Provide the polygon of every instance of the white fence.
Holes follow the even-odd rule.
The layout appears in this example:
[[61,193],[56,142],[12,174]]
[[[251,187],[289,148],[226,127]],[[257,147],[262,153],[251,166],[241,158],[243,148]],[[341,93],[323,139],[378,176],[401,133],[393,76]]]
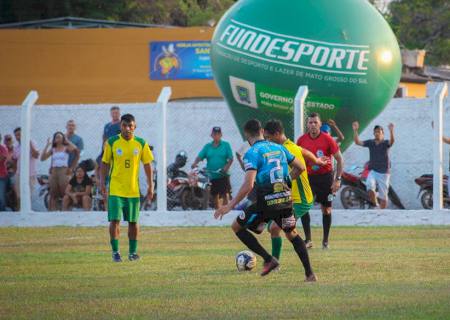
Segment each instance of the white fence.
[[[178,150],[185,150],[189,156],[186,168],[188,168],[203,145],[210,141],[211,128],[218,125],[222,127],[224,140],[229,141],[233,150],[237,150],[243,142],[230,112],[222,100],[192,100],[166,103],[171,95],[167,88],[156,103],[117,104],[124,113],[133,113],[136,117],[138,127],[135,134],[146,139],[150,144],[155,146],[155,154],[157,158],[158,178],[158,203],[165,203],[165,167],[172,162]],[[444,103],[443,86],[439,91],[435,91],[435,96],[428,99],[394,99],[382,114],[377,117],[361,135],[361,139],[372,138],[371,129],[374,123],[386,124],[393,121],[396,125],[396,143],[391,152],[393,166],[392,183],[407,209],[420,209],[420,204],[416,197],[419,187],[414,185],[413,179],[424,173],[433,173],[433,160],[435,159],[445,173],[448,161],[448,152],[442,153],[442,143],[438,141],[435,151],[437,156],[432,156],[434,138],[431,123],[433,118],[432,105],[440,105],[443,111],[437,114],[435,130],[449,136],[450,115],[448,98]],[[109,119],[109,108],[112,104],[99,104],[95,105],[65,105],[51,106],[37,105],[30,108],[23,107],[21,112],[20,108],[12,106],[0,106],[0,134],[12,133],[15,127],[22,126],[22,140],[32,138],[42,151],[48,137],[52,136],[55,131],[65,131],[66,120],[74,119],[77,124],[77,133],[85,140],[85,148],[81,159],[96,158],[100,151],[103,126]],[[351,145],[344,155],[347,167],[354,165],[362,165],[368,158],[367,150]],[[22,187],[23,213],[44,210],[41,199],[36,194],[36,190],[31,190],[33,202],[29,201],[30,197],[26,196],[27,182]],[[232,187],[235,192],[242,181],[243,174],[236,160],[231,167],[231,176]],[[38,162],[38,173],[47,173],[49,168],[49,162]],[[37,98],[37,93],[24,100],[24,106],[33,105]],[[29,144],[22,143],[21,154],[29,154]],[[165,207],[160,205],[157,214],[167,214]],[[168,122],[163,121],[163,105],[167,106],[166,115]],[[26,172],[26,161],[22,161],[22,171]],[[182,212],[183,216],[197,214],[194,212]],[[29,120],[22,117],[30,115]],[[437,121],[441,117],[443,122]]]

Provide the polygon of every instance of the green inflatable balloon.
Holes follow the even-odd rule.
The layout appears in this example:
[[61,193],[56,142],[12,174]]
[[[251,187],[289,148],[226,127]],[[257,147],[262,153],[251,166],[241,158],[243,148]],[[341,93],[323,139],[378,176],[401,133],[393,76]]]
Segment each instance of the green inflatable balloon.
[[401,73],[401,61],[398,43],[388,24],[377,10],[367,0],[240,0],[225,13],[215,31],[212,42],[211,59],[214,77],[240,129],[248,119],[257,118],[263,122],[274,117],[283,121],[288,136],[293,137],[293,116],[294,98],[299,87],[303,85],[308,86],[309,94],[305,104],[305,112],[318,112],[324,121],[334,119],[346,137],[341,147],[344,151],[352,142],[351,122],[358,120],[362,129],[383,110],[396,91]]

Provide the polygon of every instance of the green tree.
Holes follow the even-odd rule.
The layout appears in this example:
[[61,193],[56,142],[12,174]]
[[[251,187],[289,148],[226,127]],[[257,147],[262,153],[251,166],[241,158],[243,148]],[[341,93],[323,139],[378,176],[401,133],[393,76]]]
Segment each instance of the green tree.
[[392,2],[389,7],[389,11],[387,14],[387,18],[401,45],[408,49],[425,49],[427,52],[426,59],[426,63],[432,65],[446,65],[450,64],[450,0],[398,0]]

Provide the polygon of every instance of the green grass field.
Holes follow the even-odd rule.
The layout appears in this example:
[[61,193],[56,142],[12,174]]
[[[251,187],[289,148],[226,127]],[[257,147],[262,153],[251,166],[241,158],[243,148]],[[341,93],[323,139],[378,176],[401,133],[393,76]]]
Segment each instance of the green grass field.
[[[236,272],[233,255],[244,248],[228,228],[142,228],[140,245],[141,262],[111,263],[107,228],[59,228],[0,228],[0,319],[252,319],[450,319],[450,229],[433,227],[387,228],[333,228],[330,244],[331,250],[325,251],[319,248],[321,229],[314,229],[313,237],[316,247],[309,252],[319,283],[305,285],[303,271],[290,244],[284,240],[281,261],[283,269],[264,278],[260,278],[261,261],[260,257],[255,271],[243,273]],[[127,254],[126,230],[122,229],[121,253]],[[260,236],[266,247],[270,248],[268,234]]]

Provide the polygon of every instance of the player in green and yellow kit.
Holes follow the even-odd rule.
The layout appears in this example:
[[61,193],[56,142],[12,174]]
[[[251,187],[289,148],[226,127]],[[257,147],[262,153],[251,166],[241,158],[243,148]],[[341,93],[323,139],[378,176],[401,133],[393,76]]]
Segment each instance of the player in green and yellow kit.
[[109,173],[109,187],[107,199],[108,203],[108,220],[110,223],[109,229],[112,249],[113,262],[122,262],[119,247],[120,220],[128,221],[129,255],[128,257],[131,262],[139,259],[137,252],[137,242],[139,230],[138,224],[140,205],[139,174],[140,161],[143,163],[147,181],[148,188],[146,196],[149,200],[153,198],[153,174],[151,164],[154,158],[149,146],[145,140],[134,135],[136,125],[134,116],[130,114],[126,114],[121,117],[121,133],[110,138],[104,143],[104,151],[102,159],[101,179],[102,191],[106,195],[106,188],[104,182],[107,174]]
[[[315,155],[305,149],[303,149],[297,145],[285,136],[283,125],[280,120],[271,120],[264,126],[264,136],[269,141],[283,145],[288,151],[304,165],[305,165],[305,158],[318,165],[325,165],[327,160],[315,157]],[[305,169],[296,180],[292,181],[292,185],[291,190],[294,213],[296,220],[300,219],[304,214],[308,213],[314,202],[313,194],[309,182],[307,173]],[[279,260],[281,252],[282,243],[282,239],[280,236],[281,228],[275,223],[269,223],[269,232],[271,233],[272,243],[272,255]]]

